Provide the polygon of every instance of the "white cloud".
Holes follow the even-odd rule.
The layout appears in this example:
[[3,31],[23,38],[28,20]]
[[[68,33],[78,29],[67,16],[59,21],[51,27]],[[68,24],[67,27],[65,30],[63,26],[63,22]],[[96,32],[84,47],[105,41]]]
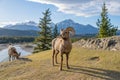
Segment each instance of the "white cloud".
[[101,7],[104,1],[105,3],[106,1],[106,5],[108,9],[108,12],[112,15],[120,15],[120,0],[26,0],[29,1],[36,2],[44,4],[51,4],[57,7],[58,8],[58,12],[59,11],[70,14],[74,14],[78,16],[82,16],[87,17],[92,16],[99,15],[101,11]]

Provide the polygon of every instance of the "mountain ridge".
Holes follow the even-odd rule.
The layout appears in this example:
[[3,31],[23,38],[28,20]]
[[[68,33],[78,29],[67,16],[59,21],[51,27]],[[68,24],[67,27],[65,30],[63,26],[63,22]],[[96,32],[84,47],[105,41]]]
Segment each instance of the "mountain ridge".
[[76,35],[83,34],[96,34],[98,31],[99,30],[95,27],[89,24],[85,25],[77,23],[70,19],[67,19],[62,21],[58,23],[57,22],[58,30],[59,30],[63,28],[67,28],[69,26],[73,27],[75,29],[76,33]]
[[[76,32],[75,35],[96,35],[98,32],[98,28],[95,27],[89,24],[85,25],[81,24],[76,22],[71,19],[68,19],[61,21],[55,24],[53,23],[50,24],[51,27],[52,25],[52,31],[56,24],[58,28],[58,31],[60,31],[60,29],[64,29],[70,26],[74,28]],[[37,35],[39,34],[35,34],[39,31],[40,31],[40,28],[38,27],[38,23],[37,23],[33,21],[29,21],[29,22],[18,23],[14,25],[8,24],[10,25],[7,25],[2,28],[0,28],[0,37],[2,33],[2,35],[9,33],[8,36],[10,35],[11,37],[13,34],[13,31],[11,30],[14,30],[16,34],[17,30],[20,31],[18,36],[20,36],[20,35],[24,33],[22,32],[28,31],[28,32],[27,36],[28,35],[32,34],[29,32],[34,31],[33,34],[34,35],[38,36]],[[117,35],[120,35],[120,30],[118,30],[117,33]],[[4,30],[8,29],[7,30],[7,31]],[[11,31],[12,33],[10,33]]]
[[20,30],[32,30],[39,31],[40,30],[37,25],[38,24],[33,21],[28,21],[30,22],[17,23],[13,25],[7,25],[2,28],[7,29]]
[[[64,28],[64,29],[69,26],[73,27],[75,29],[76,33],[76,35],[83,34],[96,34],[98,31],[99,30],[95,27],[89,24],[85,25],[81,24],[76,22],[71,19],[68,19],[64,20],[60,22],[56,23],[57,27],[58,27],[58,31],[60,31],[60,29]],[[30,22],[22,23],[18,23],[14,25],[8,25],[2,28],[8,29],[21,30],[32,30],[39,31],[40,29],[41,28],[37,27],[38,24],[33,21],[28,21]],[[55,24],[53,23],[52,23],[49,25],[53,27],[51,28],[54,28]]]

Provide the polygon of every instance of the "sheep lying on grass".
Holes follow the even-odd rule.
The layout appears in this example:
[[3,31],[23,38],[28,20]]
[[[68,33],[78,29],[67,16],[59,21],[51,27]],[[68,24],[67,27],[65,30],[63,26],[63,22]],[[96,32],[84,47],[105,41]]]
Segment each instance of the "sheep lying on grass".
[[16,59],[14,58],[19,59],[19,57],[21,53],[18,54],[15,48],[16,47],[12,47],[8,49],[9,61],[14,60]]
[[53,49],[52,61],[53,67],[54,65],[54,58],[55,56],[56,65],[57,63],[57,56],[59,52],[61,56],[61,59],[60,70],[62,70],[63,58],[63,54],[66,54],[66,65],[69,70],[68,60],[69,58],[69,53],[71,52],[72,46],[71,40],[69,34],[70,36],[70,32],[73,32],[71,33],[75,34],[75,30],[71,27],[66,28],[65,30],[61,30],[60,32],[60,36],[59,36],[56,38],[52,40],[52,51]]

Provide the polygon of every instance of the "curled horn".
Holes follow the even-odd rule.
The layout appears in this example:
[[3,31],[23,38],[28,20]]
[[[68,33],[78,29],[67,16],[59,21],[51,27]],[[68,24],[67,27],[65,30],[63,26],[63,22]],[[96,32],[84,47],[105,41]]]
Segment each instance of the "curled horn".
[[75,31],[73,27],[67,27],[66,30],[72,32],[72,35],[76,34],[75,33]]

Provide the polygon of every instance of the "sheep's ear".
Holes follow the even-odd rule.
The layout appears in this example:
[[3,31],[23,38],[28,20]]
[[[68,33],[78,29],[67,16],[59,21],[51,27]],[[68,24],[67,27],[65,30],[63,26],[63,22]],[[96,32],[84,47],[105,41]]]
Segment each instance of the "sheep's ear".
[[60,35],[61,34],[64,29],[61,29],[60,31]]
[[72,35],[76,34],[75,33],[75,31],[73,27],[67,27],[66,30],[72,32]]

